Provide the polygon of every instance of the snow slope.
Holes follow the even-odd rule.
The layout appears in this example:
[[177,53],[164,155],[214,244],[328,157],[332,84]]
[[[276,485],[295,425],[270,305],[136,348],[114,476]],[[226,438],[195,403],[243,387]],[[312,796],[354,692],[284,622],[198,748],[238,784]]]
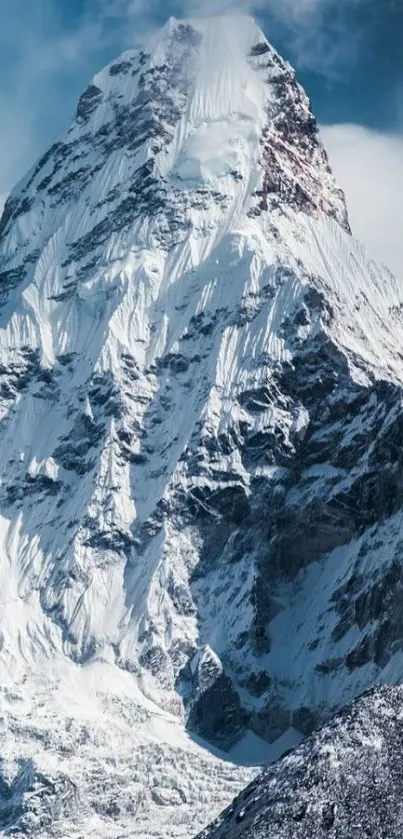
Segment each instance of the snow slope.
[[[254,759],[236,743],[290,743],[349,698],[379,680],[397,681],[402,674],[400,607],[402,470],[400,450],[403,358],[400,348],[403,315],[401,284],[385,269],[375,265],[351,236],[343,195],[334,182],[309,104],[292,71],[249,18],[225,17],[199,21],[170,21],[143,50],[127,52],[96,76],[81,98],[74,123],[31,170],[7,200],[0,224],[0,393],[1,671],[6,729],[3,777],[6,803],[4,825],[27,834],[77,836],[90,829],[114,838],[135,827],[136,836],[187,836],[220,809],[252,770],[236,769],[224,760],[223,749],[249,765]],[[69,789],[65,812],[55,807],[46,780],[60,776]]]

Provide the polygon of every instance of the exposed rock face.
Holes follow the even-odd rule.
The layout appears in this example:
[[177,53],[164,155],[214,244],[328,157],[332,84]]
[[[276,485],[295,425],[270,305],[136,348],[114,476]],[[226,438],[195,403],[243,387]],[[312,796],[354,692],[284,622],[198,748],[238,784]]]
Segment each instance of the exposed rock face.
[[[402,474],[401,438],[403,289],[388,271],[373,264],[350,234],[344,198],[334,182],[309,104],[292,71],[249,18],[219,18],[212,21],[170,22],[145,50],[129,52],[96,76],[79,101],[75,122],[10,195],[0,223],[0,384],[2,397],[0,435],[0,521],[2,598],[0,670],[6,680],[35,689],[36,678],[79,673],[104,672],[100,703],[111,690],[117,726],[122,714],[116,695],[122,684],[173,726],[177,737],[181,723],[219,748],[230,749],[248,728],[272,743],[291,726],[306,734],[336,708],[378,680],[398,681],[403,669],[400,607]],[[189,818],[197,830],[193,795],[161,777],[152,801],[156,808],[185,797],[182,823],[172,816],[163,836],[189,835]],[[133,818],[123,810],[99,815],[99,835]],[[226,777],[215,799],[216,810],[228,796],[227,770],[217,758],[213,771]],[[86,803],[79,812],[90,821],[95,792],[86,774]],[[151,813],[148,782],[143,783],[137,812]],[[55,749],[50,775],[54,785],[64,776]],[[140,763],[137,735],[128,724],[126,734]],[[152,835],[154,815],[141,823],[144,836]],[[27,748],[24,734],[16,752],[24,762]],[[230,780],[238,789],[245,776],[234,772]]]
[[373,690],[342,712],[290,754],[271,767],[236,798],[234,802],[211,827],[200,833],[198,839],[295,839],[334,837],[341,839],[356,839],[363,837],[370,839],[399,839],[403,829],[403,773],[402,769],[403,741],[402,708],[403,692],[400,687]]

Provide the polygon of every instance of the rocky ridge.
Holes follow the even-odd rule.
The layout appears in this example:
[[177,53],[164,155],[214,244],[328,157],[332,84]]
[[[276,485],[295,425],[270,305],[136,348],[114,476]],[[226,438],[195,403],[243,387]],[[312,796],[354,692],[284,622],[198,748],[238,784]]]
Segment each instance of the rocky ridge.
[[198,839],[302,839],[308,836],[318,839],[325,837],[341,839],[399,839],[403,825],[402,798],[403,783],[402,766],[403,734],[402,725],[402,688],[393,688],[380,688],[370,691],[348,708],[337,714],[334,719],[266,771],[238,796],[212,827],[199,834]]

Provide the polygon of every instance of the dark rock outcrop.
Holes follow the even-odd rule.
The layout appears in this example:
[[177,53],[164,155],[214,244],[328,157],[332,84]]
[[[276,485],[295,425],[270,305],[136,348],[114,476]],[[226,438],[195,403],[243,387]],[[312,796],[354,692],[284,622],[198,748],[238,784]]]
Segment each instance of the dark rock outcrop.
[[329,723],[311,736],[298,747],[267,770],[242,792],[213,825],[198,835],[198,839],[318,839],[400,839],[403,832],[403,688],[376,688],[339,714]]

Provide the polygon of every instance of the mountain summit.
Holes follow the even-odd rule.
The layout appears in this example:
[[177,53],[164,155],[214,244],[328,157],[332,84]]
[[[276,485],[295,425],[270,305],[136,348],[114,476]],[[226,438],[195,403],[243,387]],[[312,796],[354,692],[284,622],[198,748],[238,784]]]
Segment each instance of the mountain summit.
[[16,836],[83,836],[190,837],[251,775],[223,760],[224,750],[237,762],[260,761],[262,744],[281,751],[375,681],[400,679],[403,671],[400,595],[403,583],[400,529],[403,479],[401,444],[403,291],[391,273],[375,265],[351,236],[343,194],[335,184],[305,92],[251,18],[223,17],[200,21],[170,21],[143,50],[128,51],[98,74],[80,98],[74,122],[9,196],[0,224],[0,387],[1,694],[6,728],[0,773],[0,822]]

